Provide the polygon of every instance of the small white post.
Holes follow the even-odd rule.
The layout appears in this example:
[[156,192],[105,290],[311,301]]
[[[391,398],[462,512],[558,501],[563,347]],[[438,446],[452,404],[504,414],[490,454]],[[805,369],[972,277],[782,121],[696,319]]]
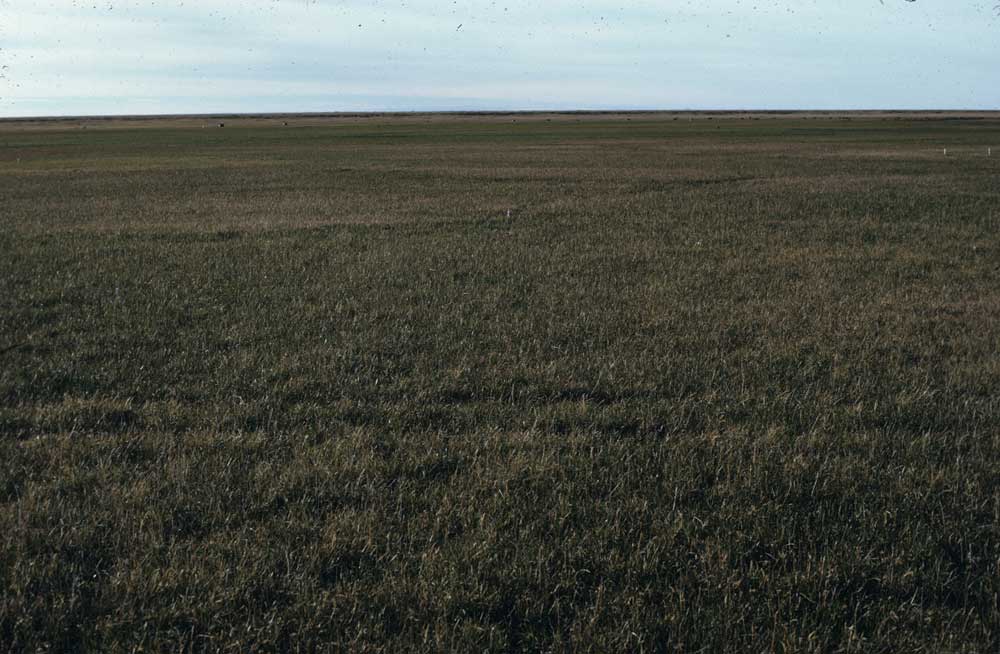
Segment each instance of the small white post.
[[944,156],[947,156],[947,148],[944,148],[943,151]]
[[993,148],[989,147],[987,152],[987,156],[990,157],[992,156],[992,149]]

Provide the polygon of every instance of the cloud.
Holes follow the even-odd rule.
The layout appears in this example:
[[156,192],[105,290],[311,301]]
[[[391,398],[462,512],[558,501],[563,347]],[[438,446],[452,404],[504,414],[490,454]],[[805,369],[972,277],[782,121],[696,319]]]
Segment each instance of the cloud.
[[0,67],[0,115],[103,113],[308,110],[591,107],[654,108],[754,107],[766,108],[853,107],[995,107],[1000,100],[1000,24],[985,3],[910,3],[869,0],[766,2],[735,0],[609,2],[605,0],[475,1],[184,0],[76,2],[72,0],[0,0]]

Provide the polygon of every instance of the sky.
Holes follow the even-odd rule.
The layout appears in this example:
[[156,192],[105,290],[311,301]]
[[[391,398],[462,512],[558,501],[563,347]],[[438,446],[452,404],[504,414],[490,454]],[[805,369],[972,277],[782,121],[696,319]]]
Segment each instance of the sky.
[[0,116],[40,116],[246,112],[605,109],[1000,109],[1000,0],[973,1],[953,0],[704,0],[700,1],[608,0],[345,0],[0,0]]

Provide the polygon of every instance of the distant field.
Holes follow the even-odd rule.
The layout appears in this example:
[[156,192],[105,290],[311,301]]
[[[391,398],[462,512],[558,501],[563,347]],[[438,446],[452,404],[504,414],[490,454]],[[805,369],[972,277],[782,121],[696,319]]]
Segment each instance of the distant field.
[[375,651],[992,652],[1000,650],[1000,114],[740,115],[566,115],[198,118],[140,121],[0,122],[0,651]]

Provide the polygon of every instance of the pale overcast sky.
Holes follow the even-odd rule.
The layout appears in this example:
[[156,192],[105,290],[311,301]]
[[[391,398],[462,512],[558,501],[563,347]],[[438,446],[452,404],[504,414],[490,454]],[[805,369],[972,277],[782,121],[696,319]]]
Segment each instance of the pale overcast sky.
[[299,111],[664,108],[1000,108],[1000,0],[883,0],[715,0],[689,1],[619,0],[442,0],[259,0],[0,0],[0,116]]

